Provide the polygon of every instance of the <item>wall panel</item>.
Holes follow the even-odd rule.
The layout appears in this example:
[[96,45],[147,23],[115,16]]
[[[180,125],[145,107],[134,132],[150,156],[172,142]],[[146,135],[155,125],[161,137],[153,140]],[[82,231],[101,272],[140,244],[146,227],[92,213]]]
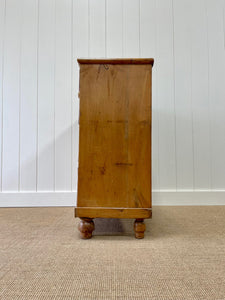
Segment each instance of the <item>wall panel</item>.
[[176,165],[176,125],[175,112],[174,75],[174,35],[173,12],[173,1],[161,0],[157,2],[157,22],[156,33],[157,37],[156,41],[157,55],[156,61],[157,69],[157,83],[156,87],[157,101],[158,127],[158,150],[159,164],[158,168],[159,176],[159,188],[166,189],[176,188],[177,180],[176,176],[177,172]]
[[20,169],[20,182],[19,189],[22,191],[36,191],[36,167],[37,159],[36,155],[37,145],[37,67],[37,58],[38,50],[37,52],[38,38],[38,0],[23,0],[22,15],[21,49],[21,75],[20,88],[21,92],[20,111],[20,147],[19,151]]
[[72,189],[74,192],[77,188],[77,178],[78,156],[79,128],[78,124],[79,114],[79,100],[78,96],[79,88],[79,69],[77,61],[77,58],[88,57],[90,51],[89,47],[90,41],[90,27],[89,20],[90,8],[90,4],[89,0],[85,0],[83,1],[73,1],[72,6],[73,13],[72,18],[72,55],[72,96],[71,94],[72,100],[72,158]]
[[141,54],[140,47],[140,0],[123,0],[123,56],[126,57],[140,57],[140,52]]
[[177,180],[177,189],[193,189],[194,185],[194,170],[193,151],[194,147],[193,140],[193,126],[192,103],[192,94],[191,89],[192,77],[191,60],[192,62],[191,51],[191,35],[190,0],[174,0],[173,3],[174,25],[174,72],[175,76],[174,81],[175,103],[175,115],[176,125],[175,129],[176,143],[176,158]]
[[155,64],[153,68],[152,135],[152,144],[153,189],[158,191],[171,190],[175,191],[194,190],[225,190],[225,136],[225,91],[224,87],[225,69],[225,0],[201,0],[114,0],[1,0],[0,5],[0,147],[1,151],[0,168],[0,184],[3,192],[35,191],[76,191],[78,158],[79,120],[79,72],[77,57],[155,57]]
[[209,100],[209,75],[207,40],[207,22],[205,2],[204,0],[198,1],[190,0],[191,9],[190,13],[192,17],[191,28],[191,80],[192,105],[193,127],[193,143],[194,147],[193,149],[194,171],[194,189],[211,189],[211,140],[210,136],[211,132],[210,109]]
[[55,138],[54,140],[55,132],[55,115],[55,68],[56,42],[55,37],[56,33],[55,30],[56,14],[55,7],[56,4],[54,0],[39,0],[39,14],[38,45],[38,117],[37,140],[38,144],[37,159],[37,191],[51,191],[55,190]]
[[55,10],[55,69],[54,78],[55,82],[54,87],[54,121],[55,131],[54,135],[55,143],[55,191],[70,190],[71,188],[71,115],[72,100],[71,97],[71,76],[72,70],[71,57],[71,31],[72,25],[71,20],[72,8],[72,4],[71,0],[57,0]]
[[106,37],[105,39],[106,30],[105,26],[106,22],[106,18],[105,14],[106,10],[105,4],[105,0],[89,0],[89,56],[94,58],[105,57],[106,53]]
[[[158,61],[157,44],[157,32],[158,24],[157,1],[153,0],[142,0],[140,3],[140,57],[153,57],[156,62]],[[152,159],[152,185],[155,189],[159,189],[159,126],[158,103],[157,79],[158,75],[158,64],[157,62],[152,69]]]
[[225,177],[225,140],[224,136],[225,128],[225,91],[224,87],[225,67],[224,27],[223,17],[224,7],[224,1],[220,0],[217,1],[207,0],[206,3],[207,24],[208,30],[208,52],[209,58],[208,62],[209,68],[209,94],[210,108],[211,130],[211,148],[212,170],[212,189],[224,189]]
[[123,0],[116,0],[114,1],[106,0],[106,56],[110,58],[115,57],[119,58],[123,56]]
[[2,148],[2,191],[18,191],[19,187],[19,147],[20,141],[19,137],[20,125],[20,89],[20,82],[21,78],[20,74],[21,68],[21,38],[22,16],[22,7],[19,1],[13,0],[7,0],[6,3],[5,29],[4,46],[4,70],[2,99],[3,103],[2,112],[3,119],[2,121],[3,125],[2,132],[3,135],[2,140],[3,143]]
[[[4,63],[4,48],[5,28],[5,21],[6,7],[6,3],[5,1],[1,1],[0,4],[0,153],[2,154],[2,146],[3,148],[2,139],[2,121],[3,121],[2,117],[3,109],[2,111],[3,105],[3,83]],[[2,188],[2,156],[1,154],[0,157],[0,191]]]

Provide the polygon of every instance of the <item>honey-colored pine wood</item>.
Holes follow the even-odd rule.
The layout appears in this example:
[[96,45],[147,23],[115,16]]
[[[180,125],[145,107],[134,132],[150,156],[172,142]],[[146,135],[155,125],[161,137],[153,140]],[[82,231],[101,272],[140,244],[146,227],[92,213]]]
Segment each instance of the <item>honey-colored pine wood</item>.
[[112,59],[108,58],[102,59],[91,59],[85,58],[87,59],[77,59],[78,63],[83,64],[122,64],[120,65],[127,64],[151,64],[153,67],[154,61],[154,59],[150,58],[122,58]]
[[79,124],[80,128],[79,143],[78,193],[77,202],[77,208],[75,208],[75,216],[85,218],[110,217],[143,219],[151,217],[151,75],[153,59],[105,59],[99,60],[79,59],[80,69],[80,109]]
[[146,226],[143,219],[136,219],[134,223],[134,228],[135,236],[137,239],[141,239],[144,238],[144,234],[146,227]]
[[100,207],[92,208],[84,207],[82,208],[78,207],[77,209],[76,207],[75,217],[82,217],[89,216],[89,218],[151,218],[152,212],[150,208],[141,208],[143,209],[137,208],[138,209],[132,208],[104,208]]
[[95,228],[93,220],[90,218],[81,218],[81,220],[78,226],[78,228],[80,232],[80,237],[84,239],[88,239],[92,237],[92,233]]

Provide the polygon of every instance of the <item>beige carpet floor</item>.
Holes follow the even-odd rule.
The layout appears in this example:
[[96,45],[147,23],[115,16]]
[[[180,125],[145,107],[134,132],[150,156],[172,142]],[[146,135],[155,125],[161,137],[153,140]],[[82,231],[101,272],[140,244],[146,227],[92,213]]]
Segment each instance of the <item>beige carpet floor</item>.
[[153,220],[146,220],[147,230],[145,240],[136,240],[133,235],[133,220],[101,219],[95,220],[96,228],[92,240],[83,240],[79,239],[77,227],[78,219],[73,218],[73,208],[0,208],[0,299],[6,300],[19,299],[140,299],[190,300],[194,299],[201,300],[225,300],[225,206],[209,207],[153,207]]

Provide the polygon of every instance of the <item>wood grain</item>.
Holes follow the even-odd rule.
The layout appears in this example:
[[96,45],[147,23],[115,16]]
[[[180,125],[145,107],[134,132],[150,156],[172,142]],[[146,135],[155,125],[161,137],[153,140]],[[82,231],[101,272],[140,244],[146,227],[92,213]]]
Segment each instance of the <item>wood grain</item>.
[[143,218],[143,219],[147,218],[151,218],[152,214],[152,210],[149,208],[136,208],[138,209],[132,208],[109,208],[95,207],[97,208],[89,207],[77,207],[75,211],[75,217],[84,217],[88,216],[90,218],[134,218],[132,219],[139,218]]
[[154,61],[154,59],[150,58],[127,58],[119,59],[121,58],[113,59],[108,58],[100,59],[91,59],[81,58],[76,60],[79,62],[77,63],[82,64],[121,64],[119,65],[128,64],[151,64],[153,67]]
[[[79,151],[78,188],[78,198],[76,216],[89,217],[110,217],[111,211],[98,210],[98,208],[143,208],[147,209],[151,207],[151,72],[153,59],[145,59],[149,64],[130,64],[131,58],[120,64],[106,64],[106,59],[97,64],[95,60],[89,60],[89,64],[80,64],[80,113],[79,122],[80,128]],[[143,215],[143,209],[139,217],[132,212],[122,214],[120,210],[114,210],[112,215],[120,217],[141,218],[150,217],[149,211]],[[95,208],[95,212],[87,210],[81,208]]]
[[80,231],[80,237],[83,239],[90,239],[92,236],[92,232],[94,231],[95,227],[93,220],[89,218],[81,218],[81,220],[78,226],[78,230]]
[[144,238],[144,234],[146,227],[146,226],[143,219],[136,219],[134,223],[134,228],[135,236],[137,239],[141,239]]

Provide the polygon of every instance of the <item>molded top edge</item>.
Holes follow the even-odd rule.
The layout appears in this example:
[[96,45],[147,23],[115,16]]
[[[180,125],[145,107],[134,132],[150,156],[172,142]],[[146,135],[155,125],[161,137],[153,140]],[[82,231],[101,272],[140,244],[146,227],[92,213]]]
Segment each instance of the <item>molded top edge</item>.
[[152,58],[121,58],[111,59],[107,58],[97,59],[92,59],[86,58],[88,59],[83,59],[79,58],[77,60],[79,64],[151,64],[153,67],[154,61],[154,59]]

